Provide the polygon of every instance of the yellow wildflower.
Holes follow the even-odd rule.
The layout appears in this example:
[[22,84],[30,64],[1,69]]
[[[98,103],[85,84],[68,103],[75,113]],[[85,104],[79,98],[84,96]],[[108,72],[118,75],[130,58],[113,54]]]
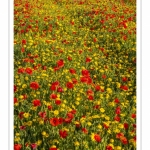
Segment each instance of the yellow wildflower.
[[105,109],[104,108],[100,108],[100,112],[104,113],[105,111]]

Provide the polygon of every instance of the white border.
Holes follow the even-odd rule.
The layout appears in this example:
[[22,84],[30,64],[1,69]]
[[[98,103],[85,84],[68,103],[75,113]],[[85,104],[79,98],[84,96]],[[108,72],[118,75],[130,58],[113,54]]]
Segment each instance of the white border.
[[14,50],[13,46],[14,48],[13,42],[14,44],[14,34],[13,30],[14,20],[14,2],[13,0],[9,0],[9,112],[8,110],[9,114],[9,148],[10,150],[14,148],[14,143],[13,138],[14,140],[13,136],[14,130],[13,131],[14,122],[13,117],[14,119],[14,115],[13,111],[14,113],[13,105],[14,101],[13,99],[14,85],[13,87],[14,83],[14,76],[13,71],[14,73],[14,69],[13,65],[14,67],[13,54]]
[[137,89],[137,93],[136,91],[137,99],[137,126],[138,127],[137,130],[136,134],[137,136],[137,150],[141,150],[142,149],[142,145],[141,130],[142,125],[141,124],[141,113],[142,115],[141,108],[142,110],[141,103],[141,13],[142,15],[141,10],[141,0],[137,0],[137,6],[136,4],[137,8],[136,11],[137,19],[136,17],[137,21],[136,23],[137,31],[136,39],[137,47],[137,55],[136,53],[137,59],[136,67],[137,77],[136,75],[137,79],[136,85]]
[[142,86],[141,84],[142,97],[141,101],[142,107],[142,116],[141,120],[142,128],[141,136],[142,142],[142,150],[146,150],[150,149],[150,81],[149,83],[150,77],[150,21],[149,17],[150,11],[150,1],[144,0],[142,0],[142,16],[141,20],[142,28],[141,36],[142,44],[142,71],[141,69],[142,75]]
[[9,103],[8,96],[8,84],[9,86],[8,79],[8,1],[6,0],[2,0],[4,1],[0,1],[0,21],[1,19],[0,28],[0,52],[1,50],[0,57],[0,134],[1,132],[0,139],[0,148],[4,150],[8,149],[8,134],[9,136],[8,127],[8,121],[9,123],[8,114],[8,101]]

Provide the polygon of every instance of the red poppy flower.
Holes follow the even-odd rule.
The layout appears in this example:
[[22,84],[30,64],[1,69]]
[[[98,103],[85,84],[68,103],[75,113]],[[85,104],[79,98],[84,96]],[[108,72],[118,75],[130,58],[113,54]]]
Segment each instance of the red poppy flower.
[[95,38],[94,37],[93,42],[97,42],[97,38]]
[[38,66],[34,66],[33,69],[36,70],[38,69]]
[[17,90],[17,86],[15,84],[14,86],[14,92],[18,91]]
[[24,38],[22,41],[23,46],[24,45],[26,44],[26,40]]
[[68,113],[76,114],[77,111],[76,110],[72,110]]
[[72,59],[69,55],[68,57],[68,60],[71,61],[72,61]]
[[27,143],[25,143],[25,146],[28,147],[30,145],[27,141]]
[[30,145],[33,150],[37,148],[37,144],[35,143],[33,143]]
[[127,36],[125,34],[122,38],[124,38],[122,39],[126,41],[127,40]]
[[123,136],[120,138],[120,139],[123,144],[128,144],[127,138]]
[[96,105],[92,107],[95,109],[99,109],[100,107],[100,105]]
[[65,118],[64,121],[66,123],[71,123],[72,121],[72,119],[70,118]]
[[34,59],[30,59],[30,63],[34,63],[35,62]]
[[134,141],[136,141],[136,136],[133,137]]
[[59,134],[61,138],[66,138],[68,135],[67,131],[65,130],[59,130]]
[[129,20],[127,21],[132,21],[134,19],[131,17],[127,19]]
[[113,150],[113,148],[112,147],[108,145],[107,147],[106,145],[106,150]]
[[114,102],[117,103],[119,103],[120,102],[118,98],[115,98]]
[[120,86],[120,89],[127,91],[128,89],[129,88],[125,85],[121,85],[123,86]]
[[105,20],[103,19],[99,21],[101,22],[100,23],[104,24]]
[[136,118],[136,114],[132,114],[131,116],[132,118]]
[[82,70],[82,75],[85,76],[89,76],[90,74],[88,70]]
[[[30,53],[28,53],[27,56],[31,58],[32,58],[32,54]],[[38,65],[39,65],[39,64],[38,63]]]
[[25,3],[26,10],[28,6],[29,8],[29,4],[27,3]]
[[87,84],[92,84],[92,79],[89,77],[87,77]]
[[30,68],[26,68],[25,71],[27,74],[31,75],[32,73],[32,69]]
[[48,107],[48,110],[52,110],[52,106],[50,104]]
[[51,85],[50,89],[51,91],[55,91],[57,87],[58,86],[52,85]]
[[102,89],[99,91],[103,92],[106,90]]
[[30,84],[30,88],[31,88],[35,90],[37,90],[39,88],[39,84],[36,82],[31,82]]
[[86,83],[88,79],[87,78],[83,76],[83,77],[80,78],[80,81],[84,83]]
[[127,129],[128,129],[129,126],[128,123],[124,123],[124,128]]
[[88,130],[86,128],[82,128],[82,133],[83,131],[86,135],[88,132]]
[[79,1],[80,6],[81,5],[85,3],[83,1]]
[[126,22],[125,24],[124,22],[123,26],[126,30],[127,27]]
[[62,104],[61,103],[61,100],[55,100],[55,104],[58,105]]
[[75,128],[79,129],[80,128],[80,124],[78,123],[74,125],[77,127]]
[[108,129],[110,127],[108,125],[104,123],[103,125],[105,129]]
[[106,79],[106,75],[102,75],[102,78],[105,79]]
[[57,81],[55,82],[53,82],[50,88],[50,90],[55,91],[59,85],[59,82]]
[[91,58],[87,57],[86,59],[86,63],[91,62]]
[[52,83],[52,85],[57,86],[59,85],[59,81],[56,81]]
[[67,117],[71,119],[75,118],[74,117],[74,115],[73,114],[69,112],[68,114],[67,112]]
[[21,144],[15,144],[14,146],[14,150],[21,150],[22,146]]
[[41,118],[45,118],[46,116],[46,112],[39,112],[38,114]]
[[24,73],[25,72],[24,68],[19,68],[18,70],[18,74]]
[[24,30],[20,30],[20,32],[21,34],[25,32]]
[[81,50],[79,50],[79,54],[82,54],[83,51]]
[[118,106],[115,111],[116,114],[120,114],[121,113],[121,109],[120,106]]
[[24,118],[23,117],[24,112],[20,112],[18,116],[19,116],[20,119]]
[[20,130],[25,130],[26,126],[20,126]]
[[51,148],[48,150],[59,150],[56,148]]
[[58,87],[57,90],[57,92],[63,92],[63,89],[60,87]]
[[27,95],[25,94],[23,94],[23,98],[24,100],[27,99]]
[[61,124],[62,124],[64,120],[63,118],[59,118],[58,120],[60,125]]
[[95,98],[91,95],[89,95],[88,98],[89,100],[93,100]]
[[25,62],[29,62],[31,60],[28,58],[24,58],[23,61]]
[[123,82],[127,82],[129,80],[125,77],[123,77],[122,80]]
[[17,98],[14,98],[14,104],[18,102]]
[[76,74],[76,70],[72,68],[69,70],[71,74]]
[[100,89],[101,89],[99,85],[96,85],[95,88],[96,91],[100,91]]
[[90,89],[87,90],[87,95],[91,95],[95,93]]
[[114,120],[120,122],[120,117],[119,116],[115,116]]
[[51,94],[50,97],[52,99],[56,99],[57,97],[57,95],[55,94]]
[[34,100],[32,101],[34,102],[32,102],[34,106],[41,106],[41,101],[38,99]]
[[59,119],[57,118],[51,118],[50,120],[50,124],[53,126],[58,126],[59,124]]
[[66,85],[68,89],[72,89],[74,86],[72,82],[67,82]]
[[136,124],[133,124],[133,127],[136,128]]
[[42,69],[45,70],[48,68],[45,66],[43,66]]
[[44,123],[48,122],[49,120],[46,116],[44,119]]
[[70,21],[71,25],[74,25],[74,21]]
[[97,133],[96,135],[95,133],[94,138],[97,142],[101,142],[101,138]]
[[59,67],[55,66],[54,69],[55,72],[60,69]]
[[116,138],[119,139],[124,136],[124,134],[120,132],[121,133],[117,133],[116,136]]
[[103,52],[105,49],[104,48],[101,48],[99,49]]
[[77,84],[78,80],[77,82],[77,79],[73,78],[72,80],[73,84]]
[[57,67],[62,68],[64,65],[64,61],[61,59],[57,61]]

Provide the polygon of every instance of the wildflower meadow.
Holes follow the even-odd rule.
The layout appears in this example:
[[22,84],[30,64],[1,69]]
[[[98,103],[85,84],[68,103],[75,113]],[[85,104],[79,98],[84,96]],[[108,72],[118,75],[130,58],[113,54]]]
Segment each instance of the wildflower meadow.
[[14,0],[14,150],[136,150],[136,0]]

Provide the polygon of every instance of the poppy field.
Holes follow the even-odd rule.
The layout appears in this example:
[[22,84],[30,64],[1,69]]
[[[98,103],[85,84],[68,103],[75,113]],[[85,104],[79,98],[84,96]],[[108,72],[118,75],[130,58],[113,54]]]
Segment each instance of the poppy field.
[[132,0],[39,0],[14,0],[14,150],[136,150],[136,3]]

